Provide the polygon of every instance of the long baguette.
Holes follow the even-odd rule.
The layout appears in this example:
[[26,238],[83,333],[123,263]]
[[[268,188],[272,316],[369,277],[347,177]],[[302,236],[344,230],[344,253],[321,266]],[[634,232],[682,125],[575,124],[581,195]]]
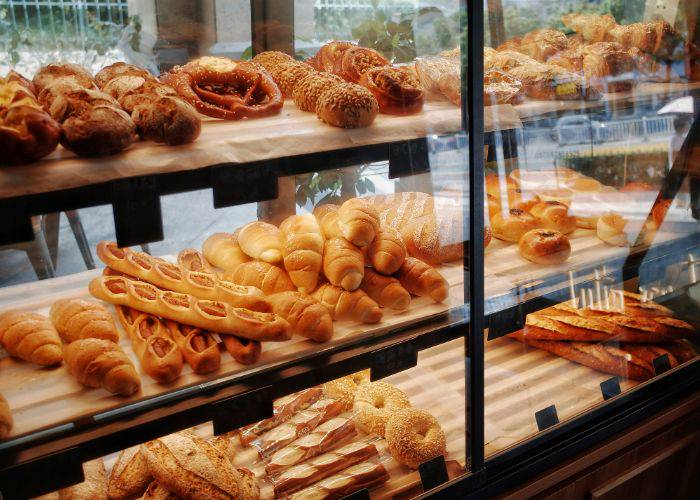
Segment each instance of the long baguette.
[[266,465],[267,474],[275,476],[288,468],[308,459],[326,452],[344,440],[356,435],[356,429],[353,420],[341,417],[337,417],[323,423],[313,431],[301,437],[286,447],[274,453]]
[[200,300],[190,295],[162,290],[148,283],[137,281],[121,276],[100,276],[93,279],[89,285],[90,292],[94,297],[111,303],[130,307],[150,314],[207,330],[238,335],[253,340],[283,341],[291,338],[291,329],[289,323],[273,313],[254,312],[247,309],[233,307],[223,302],[207,300]]
[[322,394],[322,389],[318,387],[314,387],[283,397],[273,402],[273,416],[242,428],[238,430],[239,438],[242,446],[247,446],[264,433],[268,431],[293,417],[297,412],[306,408],[318,401]]
[[368,461],[354,465],[307,488],[296,493],[289,497],[290,500],[316,500],[320,498],[327,500],[333,500],[342,498],[364,488],[368,489],[372,487],[387,481],[389,476],[383,464],[375,461]]
[[338,449],[313,458],[307,462],[295,466],[287,470],[277,477],[274,483],[275,496],[280,498],[295,492],[351,466],[377,456],[378,452],[374,444],[366,442],[353,442]]
[[214,273],[191,271],[178,265],[151,256],[145,253],[134,251],[128,248],[119,248],[115,242],[101,241],[97,246],[96,251],[99,258],[109,267],[114,270],[150,283],[162,289],[191,295],[200,299],[220,301],[225,302],[235,307],[240,307],[261,312],[271,312],[271,307],[264,297],[262,291],[254,287],[244,286],[220,279]]

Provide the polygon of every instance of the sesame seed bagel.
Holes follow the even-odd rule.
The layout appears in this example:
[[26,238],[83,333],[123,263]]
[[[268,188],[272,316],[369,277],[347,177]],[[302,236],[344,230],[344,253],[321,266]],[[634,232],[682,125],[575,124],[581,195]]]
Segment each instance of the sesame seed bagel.
[[439,423],[431,414],[424,410],[415,408],[406,408],[394,413],[387,423],[385,435],[389,450],[394,459],[407,466],[416,469],[420,464],[445,453],[446,445],[446,437]]
[[363,371],[352,374],[323,384],[322,388],[325,396],[335,399],[342,402],[345,408],[349,409],[353,407],[356,392],[359,387],[363,385],[369,384],[370,380],[369,374],[369,370],[363,370]]
[[318,117],[323,121],[334,126],[344,128],[356,128],[369,126],[374,120],[378,112],[378,104],[376,99],[370,91],[359,85],[347,83],[335,85],[323,92],[317,102],[316,111]]
[[332,86],[344,82],[341,78],[335,75],[328,73],[319,73],[321,72],[308,75],[299,81],[294,89],[293,96],[294,102],[300,110],[310,112],[315,112],[317,103],[322,93]]
[[376,433],[384,438],[386,425],[391,415],[402,409],[410,407],[410,401],[404,392],[389,383],[383,382],[374,382],[366,385],[359,386],[355,394],[354,407],[355,413],[354,420],[358,427],[366,433]]

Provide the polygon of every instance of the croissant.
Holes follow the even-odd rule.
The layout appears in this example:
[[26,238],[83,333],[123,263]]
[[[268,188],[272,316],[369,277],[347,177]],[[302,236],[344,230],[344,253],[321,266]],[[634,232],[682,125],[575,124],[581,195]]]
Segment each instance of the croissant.
[[618,26],[613,16],[607,14],[603,15],[578,13],[572,13],[563,16],[562,21],[565,26],[582,35],[585,41],[591,43],[605,41],[611,30]]
[[6,349],[11,356],[19,358],[41,366],[50,366],[60,363],[63,359],[61,348],[61,341],[58,334],[48,318],[40,314],[23,312],[16,310],[10,310],[0,314],[0,345]]
[[327,309],[312,297],[303,293],[287,291],[275,294],[269,297],[274,312],[288,321],[292,326],[294,332],[302,336],[318,342],[324,342],[330,339],[333,333],[332,318]]
[[400,311],[406,310],[410,304],[411,298],[409,292],[402,286],[398,280],[392,277],[380,274],[371,269],[366,269],[363,280],[360,287],[367,295],[381,306]]
[[398,231],[389,227],[385,227],[380,229],[372,243],[367,248],[367,256],[371,264],[378,272],[388,275],[392,274],[398,270],[403,262],[407,254],[407,249]]
[[413,295],[422,296],[429,296],[437,302],[443,302],[448,296],[448,285],[445,279],[441,276],[439,272],[427,264],[413,257],[407,257],[399,270],[395,276],[404,288]]
[[238,243],[237,232],[232,234],[226,233],[216,233],[207,238],[203,244],[202,249],[203,254],[207,261],[211,264],[226,271],[232,271],[240,264],[252,260],[240,248]]
[[338,214],[339,206],[332,204],[323,204],[325,205],[320,205],[314,208],[313,213],[320,225],[323,235],[326,239],[339,238],[344,237],[340,229],[338,218]]
[[252,261],[241,264],[233,271],[224,274],[224,279],[227,279],[239,285],[256,287],[262,291],[266,295],[284,291],[293,291],[296,289],[288,274],[282,269],[266,262]]
[[101,387],[112,393],[127,396],[132,395],[140,389],[140,380],[131,362],[118,345],[106,340],[100,339],[89,338],[77,340],[65,346],[64,353],[69,372],[84,386],[95,388]]
[[346,290],[354,290],[358,288],[362,280],[364,269],[364,258],[362,252],[353,244],[342,238],[335,238],[327,241],[324,248],[323,263],[323,270],[324,274],[330,283]]
[[322,264],[322,259],[324,244],[324,238],[317,220],[313,215],[306,215],[293,215],[284,220],[280,225],[283,241],[282,249],[284,266],[288,273],[293,284],[303,292],[312,292],[316,287]]
[[379,216],[375,208],[366,200],[359,198],[351,198],[342,204],[338,210],[338,219],[340,231],[346,240],[360,247],[368,245],[372,242],[379,229]]
[[252,258],[261,260],[270,263],[276,263],[282,260],[282,242],[280,230],[275,226],[266,222],[260,221],[254,221],[241,228],[238,237],[238,242],[242,251]]
[[80,299],[60,299],[52,304],[50,311],[50,319],[62,339],[68,343],[83,338],[99,338],[118,343],[119,335],[112,316],[105,307],[97,303]]
[[13,420],[11,412],[9,405],[7,401],[1,393],[0,396],[0,439],[4,439],[8,435],[12,428],[13,424]]
[[333,319],[338,320],[348,319],[365,323],[376,323],[381,321],[382,313],[377,303],[370,298],[363,290],[347,291],[330,284],[323,284],[311,295],[329,310]]

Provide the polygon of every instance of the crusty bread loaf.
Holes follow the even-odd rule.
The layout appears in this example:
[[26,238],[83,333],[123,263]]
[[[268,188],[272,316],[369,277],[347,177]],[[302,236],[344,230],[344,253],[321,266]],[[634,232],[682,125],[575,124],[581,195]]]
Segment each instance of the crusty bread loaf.
[[403,262],[407,254],[406,246],[397,230],[389,227],[382,227],[378,232],[374,240],[367,248],[367,256],[369,261],[376,271],[383,274],[388,275],[392,274],[398,270]]
[[59,363],[64,359],[61,350],[61,341],[58,334],[48,318],[37,313],[29,313],[16,310],[9,310],[0,314],[0,344],[10,355],[41,366],[51,366]]
[[202,252],[209,263],[225,271],[232,271],[240,264],[252,260],[240,248],[237,237],[237,233],[214,233],[204,241],[202,248]]
[[273,264],[282,261],[282,236],[279,229],[275,226],[269,223],[261,221],[254,221],[242,227],[238,235],[238,240],[241,250],[251,257],[266,262]]
[[364,257],[361,251],[354,245],[348,241],[342,238],[335,238],[326,241],[324,248],[323,261],[323,270],[324,274],[331,284],[335,285],[350,291],[357,289],[361,283],[364,271]]
[[313,213],[320,225],[324,238],[328,239],[337,238],[342,238],[343,236],[339,225],[338,214],[339,206],[332,204],[323,204],[314,208]]
[[224,273],[224,279],[228,279],[234,283],[245,286],[252,286],[257,288],[267,295],[284,291],[294,291],[296,288],[287,273],[282,269],[266,262],[252,261],[238,265],[232,272]]
[[333,331],[332,318],[327,309],[312,297],[301,292],[288,291],[271,295],[269,299],[273,306],[273,312],[286,319],[292,326],[294,333],[318,342],[323,342],[328,340],[332,337]]
[[56,329],[63,340],[68,343],[83,338],[100,338],[117,343],[120,337],[112,316],[103,305],[91,301],[79,299],[60,299],[52,304],[50,311],[50,319]]
[[361,247],[369,245],[374,239],[379,229],[379,215],[373,205],[366,200],[361,198],[351,198],[343,203],[338,210],[338,220],[340,230],[345,239],[357,246]]
[[158,483],[176,495],[186,498],[207,500],[232,499],[251,500],[259,498],[259,488],[252,474],[247,470],[234,468],[230,461],[213,445],[192,433],[180,432],[145,443],[141,447],[141,451],[147,462],[149,470]]
[[88,387],[96,388],[101,387],[114,394],[129,396],[140,390],[140,380],[130,360],[118,345],[106,340],[100,339],[87,338],[77,340],[65,346],[64,353],[69,372],[82,384]]
[[107,500],[107,475],[102,457],[98,459],[83,463],[83,468],[85,480],[82,483],[59,490],[59,500]]
[[108,498],[111,500],[135,498],[143,494],[152,481],[152,477],[148,469],[147,463],[141,454],[138,445],[121,451],[114,464],[110,473],[108,483]]
[[406,310],[410,303],[411,298],[409,292],[401,285],[397,279],[377,273],[373,269],[369,268],[365,270],[364,278],[360,287],[371,298],[381,306],[400,311]]
[[324,244],[324,238],[316,218],[310,214],[304,215],[293,215],[284,220],[280,225],[283,241],[282,249],[284,266],[295,286],[302,292],[309,293],[315,289],[318,282],[319,275],[322,265],[322,259]]
[[12,428],[13,424],[13,420],[11,411],[8,403],[4,396],[0,393],[0,439],[4,439],[8,435]]
[[446,281],[439,272],[427,264],[413,257],[407,257],[398,272],[394,275],[405,289],[413,295],[422,296],[429,296],[437,302],[443,302],[448,296],[449,290],[449,286]]
[[156,481],[152,481],[148,486],[141,499],[142,500],[177,500],[182,497],[180,497],[169,491],[166,488]]
[[376,323],[381,321],[382,313],[377,303],[370,298],[366,293],[361,290],[347,291],[335,286],[331,284],[323,284],[312,295],[316,299],[330,311],[333,319],[338,320],[348,319],[366,323]]

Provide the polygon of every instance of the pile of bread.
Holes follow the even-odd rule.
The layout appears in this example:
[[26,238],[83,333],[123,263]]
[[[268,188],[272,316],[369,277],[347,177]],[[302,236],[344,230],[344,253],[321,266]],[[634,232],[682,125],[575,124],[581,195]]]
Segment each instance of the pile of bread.
[[519,251],[525,259],[542,264],[557,264],[566,261],[571,253],[570,234],[578,228],[595,230],[598,238],[610,245],[623,247],[649,244],[663,221],[670,206],[670,200],[662,200],[653,207],[653,218],[648,222],[637,214],[633,214],[638,200],[641,208],[651,207],[652,200],[638,199],[643,194],[640,190],[653,187],[631,182],[619,190],[602,184],[598,181],[565,167],[558,168],[535,171],[515,169],[506,178],[491,173],[486,175],[486,210],[489,216],[493,237],[504,241],[518,244]]
[[[201,121],[196,110],[178,96],[174,89],[161,83],[147,71],[129,64],[118,63],[105,67],[93,77],[84,67],[70,63],[54,63],[40,68],[31,82],[12,72],[3,81],[0,93],[0,112],[3,137],[10,131],[9,150],[5,149],[0,154],[0,164],[19,164],[34,161],[48,154],[55,149],[58,140],[67,149],[81,156],[94,157],[114,154],[124,150],[139,138],[174,145],[195,141],[201,131]],[[25,100],[19,107],[17,100]]]
[[340,498],[361,489],[380,485],[389,479],[389,470],[396,468],[391,459],[411,469],[446,452],[446,437],[438,421],[427,411],[412,407],[409,398],[402,390],[386,382],[370,382],[368,370],[329,382],[320,387],[312,387],[273,401],[273,416],[223,435],[207,439],[190,430],[166,436],[120,452],[108,474],[102,458],[84,464],[85,481],[41,498],[70,498],[75,500],[105,498],[117,500],[131,499],[224,498],[256,499],[264,497],[304,499],[317,498]]
[[602,302],[586,307],[578,307],[570,301],[528,315],[524,329],[509,335],[514,339],[600,371],[636,380],[647,380],[655,375],[654,359],[667,355],[671,369],[697,356],[696,348],[684,338],[695,338],[696,332],[692,325],[674,317],[672,311],[660,304],[644,300],[640,294],[616,291],[609,294]]
[[[647,80],[668,80],[670,72],[665,62],[672,59],[673,51],[682,40],[669,23],[660,21],[619,25],[611,15],[571,13],[562,17],[564,25],[575,32],[571,37],[555,29],[539,29],[505,42],[495,49],[486,47],[484,51],[484,101],[486,105],[519,102],[523,96],[544,100],[587,100],[600,98],[601,93],[629,91],[637,82]],[[443,96],[459,106],[461,93],[459,48],[434,57],[418,58],[416,68],[421,84],[430,95]],[[687,43],[686,50],[696,56],[697,49]]]

